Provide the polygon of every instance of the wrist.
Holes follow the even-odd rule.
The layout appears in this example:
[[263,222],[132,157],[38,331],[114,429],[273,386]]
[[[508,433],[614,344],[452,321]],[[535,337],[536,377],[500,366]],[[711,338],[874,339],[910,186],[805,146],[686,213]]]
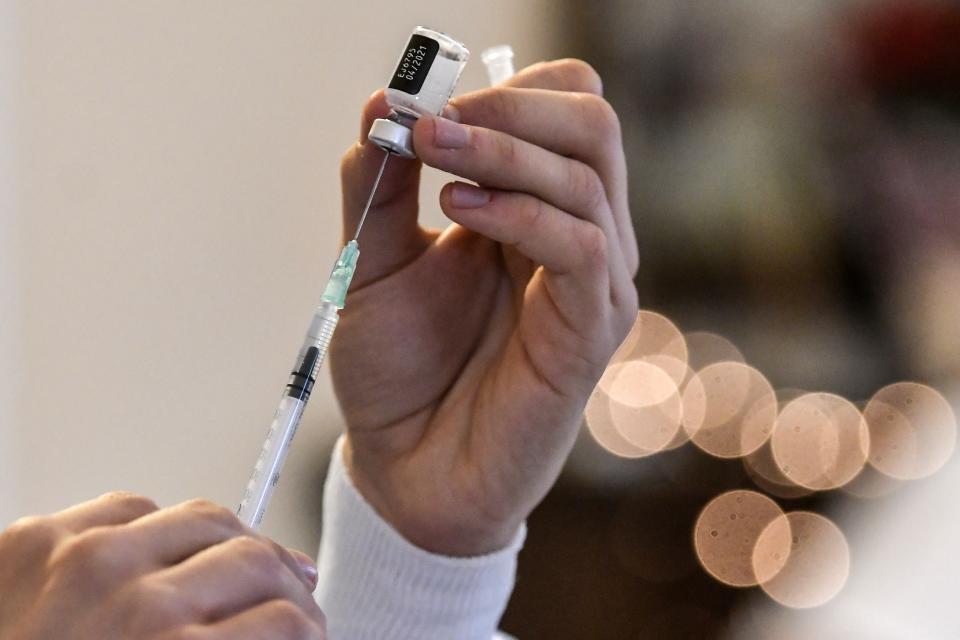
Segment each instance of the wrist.
[[[475,503],[459,502],[446,496],[439,501],[419,491],[414,484],[393,476],[390,464],[379,460],[366,462],[364,455],[357,455],[353,440],[347,435],[342,446],[344,467],[351,482],[360,494],[380,517],[405,539],[416,547],[433,554],[454,557],[473,557],[494,553],[509,546],[523,525],[524,517],[494,516],[484,513]],[[399,486],[404,491],[395,491]]]

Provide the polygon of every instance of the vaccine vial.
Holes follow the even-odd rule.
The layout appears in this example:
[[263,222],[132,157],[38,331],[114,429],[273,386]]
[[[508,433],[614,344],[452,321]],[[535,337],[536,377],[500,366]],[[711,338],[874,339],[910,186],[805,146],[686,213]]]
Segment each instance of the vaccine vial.
[[421,115],[440,115],[452,94],[469,57],[469,51],[463,44],[444,34],[424,27],[417,27],[413,32],[385,91],[386,99],[392,110],[388,118],[375,120],[367,138],[388,152],[410,158],[416,157],[412,145],[412,126]]

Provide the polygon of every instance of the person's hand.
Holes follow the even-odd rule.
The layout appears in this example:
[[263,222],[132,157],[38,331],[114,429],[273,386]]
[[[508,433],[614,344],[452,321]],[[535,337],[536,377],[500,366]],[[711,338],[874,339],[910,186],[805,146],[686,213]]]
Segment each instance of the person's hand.
[[325,638],[323,614],[312,599],[317,571],[308,557],[298,552],[290,552],[249,530],[228,510],[200,499],[160,511],[149,499],[117,492],[49,516],[24,518],[0,534],[0,638],[7,640],[248,640],[257,639],[320,640]]
[[[600,78],[585,62],[562,60],[528,67],[504,85],[455,98],[448,114],[465,124],[425,117],[415,125],[414,146],[423,163],[479,183],[482,189],[463,183],[446,184],[440,196],[440,208],[455,223],[442,233],[417,225],[419,162],[391,159],[360,239],[361,258],[331,352],[333,383],[349,429],[344,460],[355,484],[375,509],[411,542],[431,552],[470,556],[502,548],[553,484],[574,441],[587,397],[637,316],[637,295],[632,280],[638,261],[627,197],[627,179],[618,118],[601,94]],[[364,139],[373,119],[389,112],[380,91],[368,101],[362,118],[361,141],[347,152],[342,163],[345,239],[351,236],[384,153]]]

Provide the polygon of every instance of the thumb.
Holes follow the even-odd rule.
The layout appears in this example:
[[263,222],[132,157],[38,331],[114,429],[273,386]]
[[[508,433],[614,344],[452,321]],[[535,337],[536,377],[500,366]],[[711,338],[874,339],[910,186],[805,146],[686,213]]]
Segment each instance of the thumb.
[[[353,288],[358,287],[389,274],[407,263],[426,248],[430,241],[426,233],[418,224],[418,204],[420,161],[390,156],[363,228],[359,241],[362,254],[353,281]],[[344,154],[341,164],[341,176],[343,207],[343,236],[344,242],[352,238],[386,153],[366,139],[374,119],[385,117],[391,111],[381,89],[365,103],[361,121],[361,139]]]

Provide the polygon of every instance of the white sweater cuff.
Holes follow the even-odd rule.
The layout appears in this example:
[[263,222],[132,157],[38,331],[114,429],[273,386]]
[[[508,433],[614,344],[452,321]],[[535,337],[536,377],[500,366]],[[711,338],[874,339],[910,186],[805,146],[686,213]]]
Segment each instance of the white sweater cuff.
[[430,640],[434,639],[489,640],[493,637],[514,585],[517,557],[527,533],[524,524],[506,549],[485,556],[458,558],[432,554],[411,544],[377,514],[353,485],[343,462],[343,440],[342,436],[335,446],[324,491],[324,517],[319,559],[319,582],[315,597],[327,617],[328,633],[333,640]]

